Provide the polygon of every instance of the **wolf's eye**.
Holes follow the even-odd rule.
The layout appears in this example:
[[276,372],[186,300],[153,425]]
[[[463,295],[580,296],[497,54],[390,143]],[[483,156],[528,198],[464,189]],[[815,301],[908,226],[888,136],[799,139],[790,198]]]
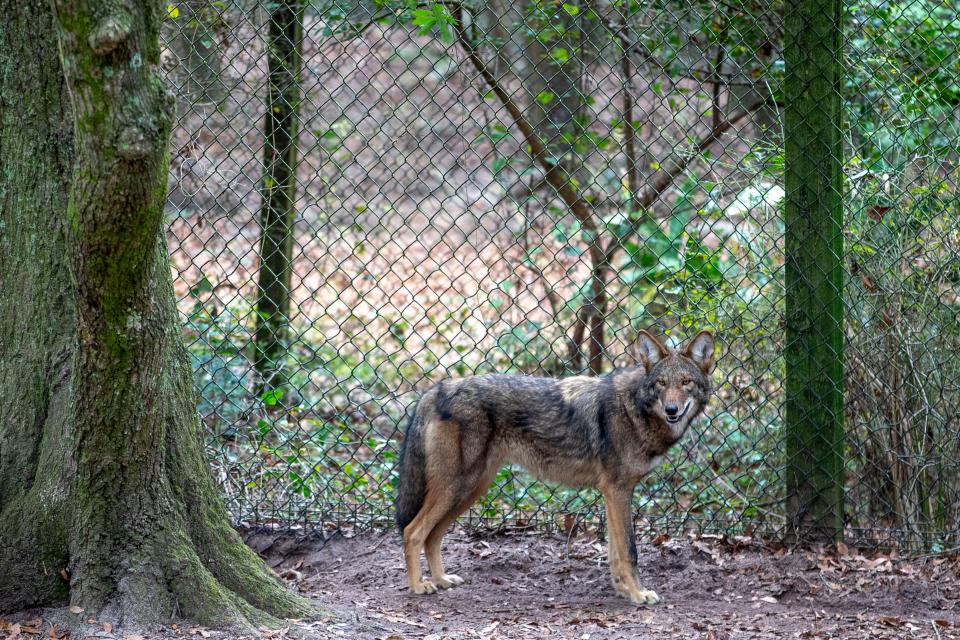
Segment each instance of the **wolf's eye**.
[[665,381],[662,379],[658,379],[655,384],[659,387],[665,387]]
[[681,383],[683,387],[684,386],[688,386],[692,384],[692,380],[690,379],[683,379]]

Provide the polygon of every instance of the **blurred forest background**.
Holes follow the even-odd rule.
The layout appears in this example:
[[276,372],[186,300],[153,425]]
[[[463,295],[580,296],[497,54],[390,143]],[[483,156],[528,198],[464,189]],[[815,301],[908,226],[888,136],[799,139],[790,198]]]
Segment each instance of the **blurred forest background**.
[[[778,534],[785,527],[783,420],[783,152],[784,2],[498,0],[441,4],[386,0],[279,2],[185,0],[169,4],[162,62],[178,99],[167,210],[175,284],[199,387],[209,453],[237,522],[315,528],[388,526],[400,429],[419,392],[438,378],[492,371],[544,375],[599,374],[630,363],[629,346],[638,329],[651,327],[678,342],[702,327],[714,330],[723,344],[714,379],[718,392],[695,431],[635,495],[640,517],[659,530]],[[862,543],[939,551],[958,545],[960,509],[960,208],[957,195],[960,142],[960,2],[846,0],[843,104],[846,501],[847,536]],[[541,484],[507,468],[465,522],[476,525],[547,526],[566,530],[601,519],[595,494]]]

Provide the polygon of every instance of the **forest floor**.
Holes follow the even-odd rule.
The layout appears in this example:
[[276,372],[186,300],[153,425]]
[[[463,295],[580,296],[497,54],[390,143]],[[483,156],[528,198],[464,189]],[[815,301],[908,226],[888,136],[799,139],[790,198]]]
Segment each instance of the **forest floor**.
[[[696,537],[673,539],[663,536],[641,540],[639,562],[643,585],[660,593],[661,604],[639,608],[616,596],[609,581],[604,543],[589,535],[568,540],[564,535],[518,530],[480,536],[457,530],[445,537],[443,548],[446,567],[466,579],[465,585],[430,596],[413,596],[406,589],[399,535],[393,532],[327,539],[254,534],[247,540],[296,589],[316,601],[325,613],[310,623],[292,623],[288,630],[262,632],[262,638],[347,638],[359,640],[545,638],[592,640],[612,638],[727,640],[781,638],[844,639],[960,638],[960,560],[956,557],[901,558],[893,554],[862,554],[842,546],[829,552],[793,551],[743,538]],[[0,622],[0,636],[20,640],[66,637],[53,629],[41,611]],[[126,640],[156,640],[172,638],[234,638],[232,634],[180,624],[149,637],[124,635],[105,628],[81,637]]]
[[885,554],[862,555],[841,546],[840,552],[820,553],[771,547],[747,538],[725,539],[714,537],[671,539],[664,536],[640,541],[639,569],[643,585],[659,593],[662,603],[641,608],[615,596],[607,570],[605,544],[590,535],[572,540],[538,531],[512,531],[482,538],[456,530],[443,540],[446,569],[465,578],[466,584],[431,596],[413,596],[406,589],[400,537],[395,532],[322,542],[250,539],[276,569],[294,568],[302,575],[297,584],[330,612],[321,623],[325,637],[377,639],[569,638],[587,640],[606,638],[686,638],[710,640],[768,638],[960,638],[960,560],[930,557],[907,560]]

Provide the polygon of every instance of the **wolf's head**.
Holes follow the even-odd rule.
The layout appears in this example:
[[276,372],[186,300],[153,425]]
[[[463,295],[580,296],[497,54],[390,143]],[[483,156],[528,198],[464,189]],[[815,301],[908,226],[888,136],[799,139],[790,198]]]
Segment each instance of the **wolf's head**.
[[668,349],[657,339],[645,331],[640,331],[637,338],[638,357],[646,370],[647,374],[639,390],[637,399],[639,407],[648,415],[667,424],[675,434],[682,434],[692,419],[698,415],[706,405],[710,391],[710,373],[713,363],[715,344],[712,334],[705,331],[699,333],[682,348],[677,350]]

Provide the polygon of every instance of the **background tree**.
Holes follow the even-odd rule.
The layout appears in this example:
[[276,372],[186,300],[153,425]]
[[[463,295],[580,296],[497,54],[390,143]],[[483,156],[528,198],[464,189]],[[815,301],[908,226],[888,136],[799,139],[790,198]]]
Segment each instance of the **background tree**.
[[[689,92],[682,84],[683,79],[703,72],[716,75],[715,69],[698,69],[682,55],[689,43],[676,34],[670,35],[679,43],[658,61],[649,54],[649,24],[657,24],[658,15],[643,15],[639,4],[603,11],[570,3],[557,4],[533,3],[520,28],[529,29],[538,46],[526,45],[529,51],[545,50],[557,68],[534,70],[533,76],[579,78],[583,73],[583,57],[573,57],[564,45],[586,47],[584,32],[592,34],[590,47],[615,52],[620,63],[609,67],[610,76],[620,72],[619,85],[623,87],[621,118],[625,154],[625,191],[620,200],[605,198],[589,160],[611,146],[612,131],[601,134],[577,121],[571,94],[581,106],[595,99],[574,81],[565,83],[561,97],[537,84],[539,109],[526,108],[514,97],[516,84],[524,84],[518,74],[498,73],[489,38],[475,28],[477,20],[460,5],[450,16],[435,10],[432,22],[421,20],[425,26],[452,31],[478,78],[476,82],[511,127],[516,129],[534,167],[561,206],[544,203],[561,217],[569,214],[577,223],[583,253],[588,257],[590,275],[575,303],[571,345],[571,369],[578,370],[581,344],[588,344],[588,372],[601,374],[608,359],[606,329],[610,284],[622,278],[653,235],[659,233],[659,220],[671,217],[674,208],[660,205],[679,180],[718,147],[723,136],[742,124],[759,109],[777,106],[777,96],[769,89],[744,105],[733,107],[719,102],[720,90],[715,91],[710,118],[686,130],[686,140],[669,149],[664,161],[649,164],[651,169],[641,176],[638,165],[638,118],[631,84],[639,68],[633,59],[642,60],[647,67],[669,69],[669,77],[676,79],[671,90],[651,82],[646,100],[650,103],[664,102],[679,112],[683,107],[678,98]],[[724,38],[725,26],[706,26],[716,41]],[[651,129],[648,135],[661,139],[664,134]],[[562,104],[556,110],[547,106],[559,99]],[[540,119],[537,127],[530,115]]]
[[169,18],[164,25],[164,40],[168,42],[174,57],[172,61],[173,67],[167,74],[168,81],[172,83],[177,97],[193,106],[208,105],[216,106],[221,104],[227,92],[222,79],[222,58],[229,27],[224,18],[226,11],[225,3],[208,0],[182,0],[169,6]]
[[289,345],[289,324],[293,229],[296,213],[297,140],[299,132],[298,110],[300,101],[300,76],[302,61],[303,3],[298,0],[273,3],[269,16],[268,59],[268,86],[265,115],[264,175],[262,189],[260,267],[258,282],[257,321],[254,340],[256,369],[261,377],[264,392],[283,384],[283,361]]
[[157,71],[159,60],[158,32],[165,14],[160,3],[102,3],[77,0],[51,3],[7,3],[0,29],[0,97],[0,154],[5,184],[0,196],[0,505],[0,611],[70,602],[102,620],[137,626],[157,623],[179,614],[211,625],[247,625],[309,614],[309,604],[285,589],[231,528],[204,457],[194,389],[179,326],[161,223],[172,105]]

